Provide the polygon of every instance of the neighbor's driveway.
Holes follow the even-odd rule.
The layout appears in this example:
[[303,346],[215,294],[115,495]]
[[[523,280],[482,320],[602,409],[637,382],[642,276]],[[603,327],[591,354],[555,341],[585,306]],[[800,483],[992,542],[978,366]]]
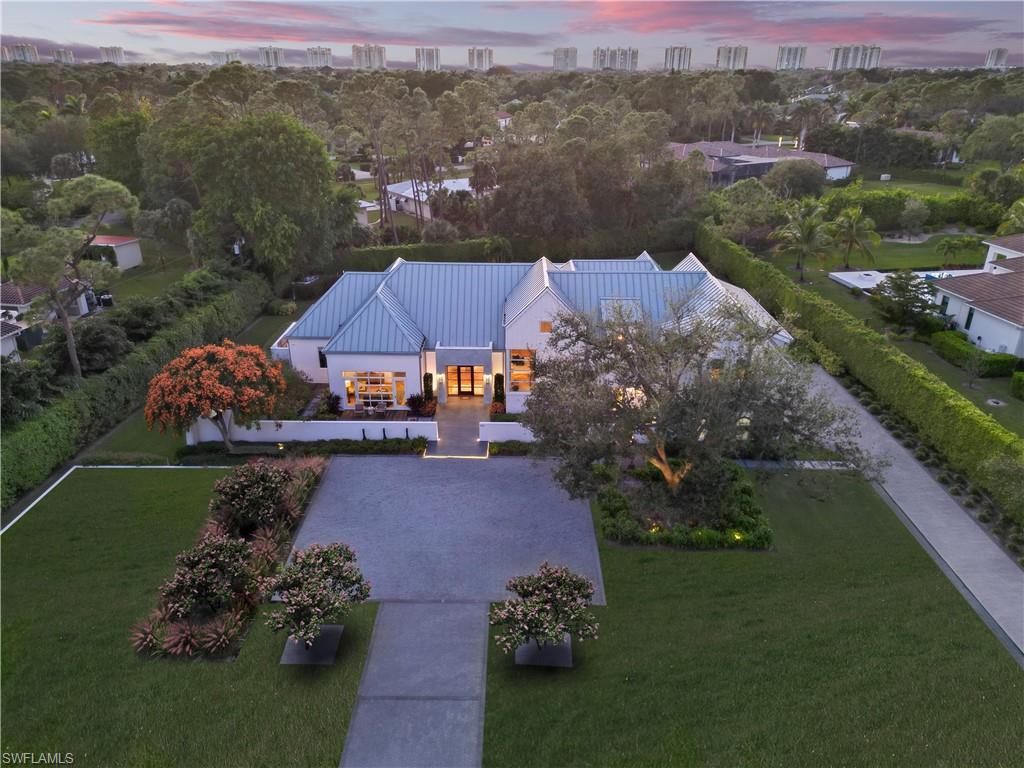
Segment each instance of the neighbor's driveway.
[[586,501],[572,500],[551,479],[549,466],[524,459],[502,457],[485,460],[431,460],[418,457],[370,456],[333,458],[296,539],[298,549],[313,543],[345,542],[355,550],[360,568],[372,585],[371,599],[426,601],[454,600],[490,602],[508,598],[504,585],[513,576],[533,572],[545,560],[588,576],[596,585],[594,603],[606,603],[591,515]]

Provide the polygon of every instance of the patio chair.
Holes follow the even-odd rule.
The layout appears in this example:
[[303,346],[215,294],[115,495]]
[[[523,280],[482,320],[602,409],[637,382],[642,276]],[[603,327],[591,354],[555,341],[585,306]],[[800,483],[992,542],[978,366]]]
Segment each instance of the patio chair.
[[357,400],[354,405],[354,413],[356,417],[361,418],[365,416],[365,408],[363,402],[359,400]]

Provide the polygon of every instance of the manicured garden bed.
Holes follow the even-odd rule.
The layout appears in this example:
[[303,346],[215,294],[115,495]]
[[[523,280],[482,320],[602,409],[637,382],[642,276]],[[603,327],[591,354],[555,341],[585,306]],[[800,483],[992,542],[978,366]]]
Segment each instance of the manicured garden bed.
[[193,542],[206,515],[212,484],[223,471],[194,469],[77,470],[2,537],[3,575],[2,703],[4,714],[4,749],[15,752],[74,752],[76,766],[196,765],[337,765],[370,638],[375,606],[357,606],[348,618],[337,663],[316,669],[281,666],[278,661],[286,639],[265,626],[266,605],[252,625],[238,656],[233,662],[145,660],[133,654],[126,629],[152,608],[154,587],[172,574],[175,554]]
[[489,652],[484,763],[491,766],[608,765],[781,765],[1008,765],[1017,762],[1019,725],[1024,715],[1024,687],[1018,666],[888,509],[863,480],[823,473],[778,473],[759,483],[759,492],[776,534],[773,552],[682,552],[600,544],[608,606],[594,609],[601,626],[599,638],[574,647],[574,669],[554,672],[517,667],[504,654]]

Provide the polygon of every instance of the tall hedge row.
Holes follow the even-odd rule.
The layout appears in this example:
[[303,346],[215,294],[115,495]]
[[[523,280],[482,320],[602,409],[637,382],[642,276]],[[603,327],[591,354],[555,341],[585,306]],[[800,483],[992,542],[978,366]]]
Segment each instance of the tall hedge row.
[[955,331],[941,331],[930,335],[930,343],[937,354],[958,367],[967,368],[976,355],[979,360],[978,373],[979,377],[1008,377],[1012,375],[1019,359],[1012,354],[987,352],[973,345],[962,333]]
[[908,200],[912,198],[920,199],[929,209],[928,224],[936,226],[951,224],[963,224],[988,229],[997,227],[1006,213],[1004,208],[977,195],[965,192],[957,192],[951,195],[917,195],[904,188],[896,187],[885,189],[863,189],[859,185],[831,190],[821,198],[830,218],[834,218],[845,208],[856,205],[861,206],[865,214],[872,218],[880,231],[892,231],[901,229],[900,217]]
[[712,269],[751,292],[771,313],[788,310],[797,314],[796,322],[841,357],[849,372],[874,391],[878,397],[917,428],[926,442],[942,453],[948,462],[992,495],[1000,506],[1024,525],[1024,495],[1020,481],[1024,474],[1024,440],[1006,429],[918,363],[836,305],[796,285],[774,266],[753,258],[747,250],[701,227],[697,237],[698,254]]
[[[511,239],[511,261],[534,261],[544,256],[557,262],[573,258],[632,258],[646,250],[651,253],[687,249],[692,246],[696,225],[692,219],[680,218],[664,221],[654,226],[619,230],[596,230],[584,238],[548,239]],[[383,271],[399,257],[409,261],[457,262],[479,262],[488,260],[485,254],[489,238],[481,238],[451,243],[421,243],[393,246],[374,246],[352,249],[341,255],[338,265],[344,271]]]
[[39,484],[62,463],[73,457],[76,452],[124,419],[143,402],[149,381],[165,364],[185,348],[218,341],[239,332],[259,312],[270,296],[269,288],[263,278],[248,276],[237,283],[228,291],[183,316],[173,325],[157,333],[148,341],[135,347],[122,362],[103,373],[89,378],[57,402],[45,408],[39,416],[4,433],[0,450],[3,472],[0,481],[0,506],[6,509],[23,493]]

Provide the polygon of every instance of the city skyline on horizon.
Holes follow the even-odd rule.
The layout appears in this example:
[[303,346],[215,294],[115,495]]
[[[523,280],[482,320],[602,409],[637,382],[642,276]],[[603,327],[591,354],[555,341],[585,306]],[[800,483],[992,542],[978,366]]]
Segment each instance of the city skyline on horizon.
[[627,47],[639,49],[639,70],[661,69],[666,48],[685,46],[692,50],[692,69],[713,68],[719,45],[740,45],[748,48],[748,68],[774,69],[780,45],[807,46],[806,68],[824,68],[832,47],[859,44],[881,46],[883,67],[982,67],[991,48],[1007,48],[1009,66],[1024,66],[1024,6],[1014,2],[942,3],[898,2],[605,2],[599,3],[535,2],[333,3],[231,0],[218,3],[189,0],[151,0],[147,2],[4,2],[2,36],[5,47],[24,42],[36,45],[42,62],[50,60],[51,49],[70,49],[79,63],[100,60],[99,46],[123,46],[127,62],[208,63],[214,51],[237,51],[244,62],[257,63],[259,48],[271,45],[283,49],[286,66],[305,66],[307,48],[331,47],[335,66],[351,66],[351,45],[369,43],[387,46],[390,67],[415,67],[415,48],[440,47],[445,69],[463,69],[468,47],[493,48],[495,64],[522,70],[551,70],[554,48],[576,47],[584,64],[594,48]]

